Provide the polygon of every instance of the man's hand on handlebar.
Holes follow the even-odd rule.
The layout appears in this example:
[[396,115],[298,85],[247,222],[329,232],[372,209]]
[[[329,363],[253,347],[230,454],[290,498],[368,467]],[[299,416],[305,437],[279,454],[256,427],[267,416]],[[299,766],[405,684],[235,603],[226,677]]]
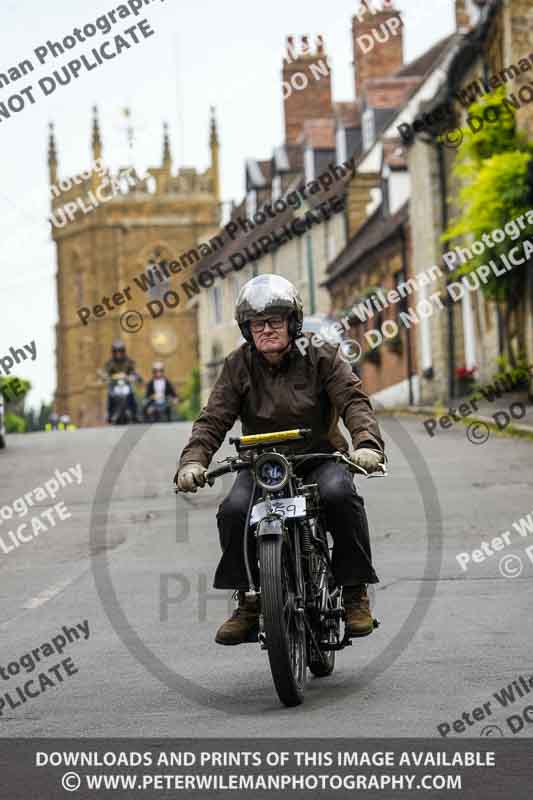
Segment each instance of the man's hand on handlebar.
[[350,459],[358,466],[370,474],[377,471],[382,464],[383,460],[382,454],[369,448],[359,448],[350,454]]
[[178,491],[185,492],[191,492],[195,493],[199,487],[203,487],[206,482],[206,477],[207,469],[201,464],[197,462],[191,462],[178,470],[173,481],[177,486]]

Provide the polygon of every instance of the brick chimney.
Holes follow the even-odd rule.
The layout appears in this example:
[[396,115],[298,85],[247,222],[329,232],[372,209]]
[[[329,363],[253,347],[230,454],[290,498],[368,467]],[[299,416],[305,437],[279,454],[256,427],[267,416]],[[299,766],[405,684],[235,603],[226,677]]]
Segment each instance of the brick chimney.
[[282,88],[284,100],[285,137],[287,144],[297,144],[302,133],[305,120],[329,118],[333,115],[331,71],[329,66],[322,36],[317,36],[314,49],[312,50],[307,36],[303,36],[299,47],[295,44],[294,37],[287,37],[287,48],[283,64],[282,78],[283,78]]
[[361,0],[358,10],[352,21],[353,44],[356,96],[360,99],[365,81],[370,79],[389,77],[403,65],[403,24],[400,12],[394,8],[393,0]]

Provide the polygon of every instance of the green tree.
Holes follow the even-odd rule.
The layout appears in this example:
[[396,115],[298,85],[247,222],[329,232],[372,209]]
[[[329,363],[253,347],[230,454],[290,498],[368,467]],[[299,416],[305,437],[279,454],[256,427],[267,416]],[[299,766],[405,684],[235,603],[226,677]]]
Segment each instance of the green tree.
[[200,373],[199,368],[195,367],[192,372],[183,389],[181,401],[179,408],[179,412],[183,419],[192,421],[200,414]]
[[[533,156],[533,146],[518,128],[515,110],[509,102],[505,103],[505,90],[501,88],[472,104],[468,110],[474,127],[478,127],[475,117],[485,121],[482,127],[474,133],[469,126],[463,129],[464,138],[453,171],[461,186],[458,195],[459,213],[443,236],[444,241],[465,237],[476,240],[496,229],[502,229],[513,237],[512,246],[518,245],[530,235],[533,228],[529,223],[523,231],[509,223],[530,211],[528,173],[528,166]],[[530,261],[497,278],[493,273],[481,288],[487,298],[499,304],[507,355],[513,367],[526,351],[525,334],[526,294],[528,275],[532,265]],[[508,254],[510,247],[508,235],[501,243],[497,243],[488,253],[477,255],[454,271],[453,278],[473,272],[490,258]],[[514,335],[517,341],[517,349],[512,348]]]
[[5,418],[6,433],[23,433],[27,431],[27,425],[26,420],[22,417],[18,415],[11,412],[7,412]]
[[24,399],[31,387],[31,383],[29,381],[12,376],[0,376],[0,391],[4,399],[5,407],[6,411],[5,416],[5,424],[7,433],[20,433],[27,431],[27,425],[24,415]]

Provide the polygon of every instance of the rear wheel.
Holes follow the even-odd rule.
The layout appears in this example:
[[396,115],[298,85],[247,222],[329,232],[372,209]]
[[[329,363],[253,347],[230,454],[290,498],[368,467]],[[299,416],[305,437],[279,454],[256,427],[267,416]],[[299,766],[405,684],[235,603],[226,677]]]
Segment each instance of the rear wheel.
[[[337,618],[333,616],[328,616],[328,612],[332,612],[337,606],[338,591],[328,563],[323,554],[315,551],[310,560],[310,578],[316,592],[314,613],[312,617],[315,621],[314,632],[317,641],[332,644],[338,643],[338,630],[339,624]],[[316,677],[327,677],[334,671],[336,654],[334,650],[322,650],[318,653],[315,646],[309,641],[308,664],[311,673]],[[317,527],[317,537],[321,539],[327,548],[327,537],[319,523]]]
[[321,656],[320,658],[315,648],[311,646],[309,656],[308,665],[311,672],[315,677],[327,677],[333,673],[335,665],[335,651],[321,651]]
[[282,703],[290,708],[303,702],[306,677],[306,647],[303,614],[299,613],[296,604],[296,590],[294,574],[288,547],[281,537],[269,538],[265,537],[260,539],[260,566],[261,604],[268,655],[275,688]]

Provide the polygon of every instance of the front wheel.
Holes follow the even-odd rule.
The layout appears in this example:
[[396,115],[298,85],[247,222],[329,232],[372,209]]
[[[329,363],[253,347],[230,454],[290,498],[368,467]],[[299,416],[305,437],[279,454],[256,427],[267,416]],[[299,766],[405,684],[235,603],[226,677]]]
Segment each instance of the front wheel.
[[261,606],[269,660],[275,688],[282,703],[290,708],[303,703],[306,678],[306,653],[305,628],[303,615],[296,605],[296,581],[288,547],[281,537],[269,538],[265,537],[260,539],[260,564]]

